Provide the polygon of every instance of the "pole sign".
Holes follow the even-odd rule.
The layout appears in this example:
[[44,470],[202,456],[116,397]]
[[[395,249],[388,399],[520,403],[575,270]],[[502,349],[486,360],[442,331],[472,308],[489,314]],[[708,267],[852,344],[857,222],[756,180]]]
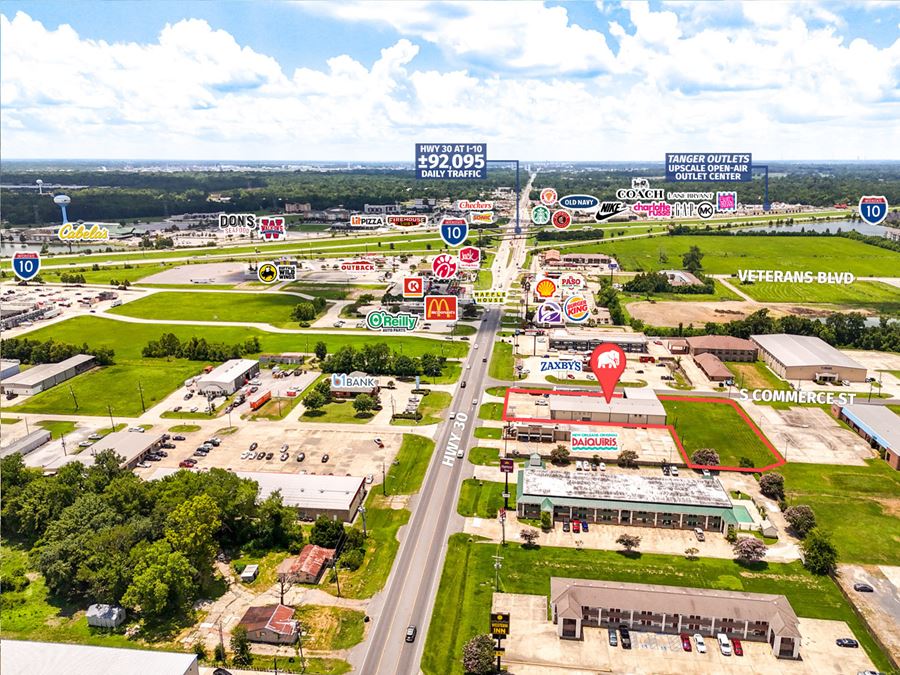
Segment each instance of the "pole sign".
[[492,636],[496,639],[503,639],[509,635],[510,621],[510,613],[505,613],[495,612],[491,614],[491,630]]
[[41,259],[39,253],[31,251],[23,251],[14,253],[12,260],[12,265],[13,271],[18,278],[24,281],[29,281],[35,277],[39,272],[41,264]]
[[500,458],[500,470],[502,473],[509,474],[513,473],[515,464],[513,459],[508,459]]
[[752,178],[751,168],[752,160],[752,153],[666,153],[665,162],[666,175],[664,179],[668,182],[749,182]]
[[442,219],[439,230],[443,241],[449,246],[457,246],[464,242],[469,233],[469,222],[464,218],[446,217]]
[[861,218],[867,223],[871,225],[878,225],[884,221],[888,212],[888,202],[885,196],[862,196],[857,207]]
[[466,144],[439,144],[417,143],[415,147],[415,170],[417,179],[477,179],[482,180],[487,178],[487,171],[486,144],[482,143]]

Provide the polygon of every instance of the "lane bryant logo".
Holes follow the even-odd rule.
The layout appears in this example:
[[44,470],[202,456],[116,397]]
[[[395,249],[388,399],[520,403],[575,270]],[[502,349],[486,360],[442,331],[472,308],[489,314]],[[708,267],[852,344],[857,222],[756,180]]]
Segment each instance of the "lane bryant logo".
[[457,321],[457,296],[425,296],[425,321]]

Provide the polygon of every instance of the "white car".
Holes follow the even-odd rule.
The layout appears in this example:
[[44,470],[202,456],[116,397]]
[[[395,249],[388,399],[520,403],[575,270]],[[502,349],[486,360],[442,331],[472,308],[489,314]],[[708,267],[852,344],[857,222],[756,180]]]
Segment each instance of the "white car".
[[599,470],[602,471],[606,471],[606,464],[602,462],[599,465]]
[[134,432],[143,433],[146,431],[141,427],[132,427],[127,430],[130,432]]
[[695,643],[697,652],[703,654],[707,653],[707,648],[703,636],[698,633],[693,635],[693,639]]
[[719,633],[716,637],[722,656],[732,656],[732,648],[731,643],[727,636],[723,633]]
[[671,476],[677,476],[679,475],[677,466],[673,466],[670,468],[670,472]]

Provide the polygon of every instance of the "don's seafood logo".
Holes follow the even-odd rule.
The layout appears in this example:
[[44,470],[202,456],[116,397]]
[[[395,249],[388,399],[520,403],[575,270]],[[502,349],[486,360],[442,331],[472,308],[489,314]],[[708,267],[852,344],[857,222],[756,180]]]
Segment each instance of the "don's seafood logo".
[[589,318],[589,307],[587,299],[581,295],[574,295],[567,299],[563,307],[563,310],[567,320],[576,323],[581,323],[585,321]]
[[548,278],[544,278],[539,281],[535,287],[535,291],[539,298],[550,298],[557,292],[557,286],[555,282]]

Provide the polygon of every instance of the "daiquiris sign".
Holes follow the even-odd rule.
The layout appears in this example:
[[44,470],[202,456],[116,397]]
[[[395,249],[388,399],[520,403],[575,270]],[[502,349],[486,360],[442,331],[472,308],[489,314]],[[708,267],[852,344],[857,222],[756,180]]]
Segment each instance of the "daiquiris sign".
[[405,312],[393,313],[382,310],[373,310],[368,313],[366,317],[366,327],[370,330],[375,330],[383,332],[407,332],[415,330],[418,320],[417,316]]
[[612,431],[607,432],[585,431],[573,431],[571,435],[571,450],[576,452],[619,451],[618,432]]

